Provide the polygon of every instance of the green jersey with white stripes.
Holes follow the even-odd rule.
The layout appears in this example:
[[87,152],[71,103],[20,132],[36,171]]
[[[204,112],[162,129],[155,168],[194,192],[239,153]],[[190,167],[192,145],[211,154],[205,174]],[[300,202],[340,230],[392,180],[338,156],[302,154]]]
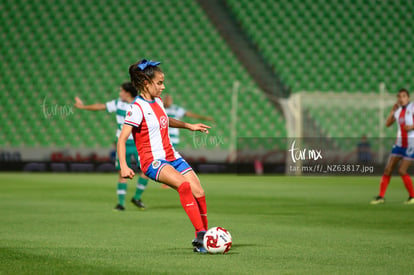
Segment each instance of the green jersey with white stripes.
[[[178,105],[173,104],[167,108],[165,108],[166,114],[167,112],[168,117],[174,118],[178,120],[180,120],[185,116],[186,110]],[[179,144],[180,141],[179,136],[179,129],[177,128],[171,128],[170,126],[169,131],[170,139],[172,144],[175,145]]]
[[[119,136],[124,123],[126,112],[130,105],[130,103],[123,101],[119,99],[115,99],[105,103],[107,111],[110,113],[116,113],[116,118],[117,126],[116,137],[118,138]],[[128,141],[133,139],[132,133],[128,138]]]

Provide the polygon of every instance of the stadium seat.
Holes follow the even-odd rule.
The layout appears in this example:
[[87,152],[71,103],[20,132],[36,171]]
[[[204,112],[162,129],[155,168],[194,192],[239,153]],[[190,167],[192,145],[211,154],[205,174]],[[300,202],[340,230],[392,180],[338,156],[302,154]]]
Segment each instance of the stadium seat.
[[[1,49],[2,62],[0,67],[5,76],[0,80],[1,92],[2,108],[8,113],[15,113],[22,110],[13,107],[18,102],[34,105],[25,116],[31,117],[27,124],[15,123],[10,131],[2,131],[0,146],[48,146],[52,144],[64,147],[97,146],[108,147],[112,145],[116,125],[112,114],[94,113],[78,110],[66,117],[56,114],[48,118],[43,117],[42,103],[46,102],[50,108],[66,106],[71,106],[76,95],[80,96],[86,104],[110,100],[117,97],[119,84],[128,80],[128,66],[140,58],[145,57],[162,60],[167,76],[166,83],[167,89],[175,98],[176,103],[191,111],[215,116],[217,133],[228,138],[229,101],[231,97],[233,83],[236,79],[241,82],[239,104],[244,106],[243,95],[256,88],[253,81],[212,26],[200,7],[192,0],[168,4],[161,0],[131,6],[109,1],[100,2],[68,3],[60,1],[28,1],[18,0],[7,4],[0,12],[5,19],[1,22],[4,45]],[[248,105],[245,112],[239,112],[238,128],[244,131],[248,128],[251,135],[286,135],[283,117],[260,91],[254,97],[268,117],[276,118],[262,123],[256,123],[260,118],[256,117],[255,109]],[[192,147],[191,136],[183,135],[181,148]],[[3,111],[1,128],[7,125]],[[225,149],[230,145],[227,141],[219,146]],[[252,13],[256,18],[260,13]]]
[[[260,49],[273,49],[262,51],[294,92],[311,90],[324,91],[340,90],[351,92],[359,91],[368,92],[378,91],[378,83],[385,81],[390,90],[394,91],[403,84],[413,87],[414,79],[401,68],[411,68],[410,60],[414,60],[412,51],[405,50],[413,47],[408,37],[412,36],[412,29],[408,20],[414,16],[414,1],[392,2],[369,2],[361,0],[349,1],[338,1],[320,0],[303,2],[298,0],[292,1],[275,2],[270,0],[259,1],[241,0],[228,0],[229,5],[249,36],[253,39]],[[320,74],[333,77],[329,82],[319,79],[310,85],[306,78],[299,79],[290,77],[291,73],[297,71],[301,64],[298,60],[311,60],[312,69]],[[335,74],[339,67],[347,72],[354,71],[346,81],[342,81],[343,74]],[[388,78],[384,73],[387,67],[391,74]],[[384,66],[376,65],[385,61],[390,62]],[[286,61],[281,62],[279,58],[285,57]],[[303,56],[297,55],[298,52],[306,54]]]
[[[410,60],[414,59],[411,49],[413,45],[412,40],[412,28],[409,20],[414,16],[414,1],[371,2],[362,0],[342,1],[323,0],[309,1],[296,0],[275,2],[271,0],[258,1],[242,0],[226,0],[230,7],[243,28],[273,66],[284,82],[290,86],[293,92],[329,91],[344,92],[378,92],[380,82],[385,82],[389,91],[394,92],[402,86],[412,88],[414,83]],[[379,133],[378,114],[371,110],[367,110],[358,117],[353,116],[358,110],[331,109],[328,113],[315,109],[309,109],[309,115],[327,136],[340,137],[360,137],[362,134]],[[384,130],[386,136],[394,136],[396,131],[392,127]],[[338,127],[337,123],[350,126]],[[365,123],[355,123],[361,120]],[[371,117],[376,119],[367,121]]]

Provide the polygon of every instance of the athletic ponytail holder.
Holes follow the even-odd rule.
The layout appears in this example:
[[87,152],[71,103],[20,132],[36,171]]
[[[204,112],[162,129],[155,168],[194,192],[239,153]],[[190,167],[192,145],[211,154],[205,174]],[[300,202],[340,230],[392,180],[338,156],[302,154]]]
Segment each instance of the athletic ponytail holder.
[[143,59],[140,64],[137,65],[137,67],[141,70],[143,70],[149,66],[154,66],[154,67],[160,64],[161,62],[149,60]]

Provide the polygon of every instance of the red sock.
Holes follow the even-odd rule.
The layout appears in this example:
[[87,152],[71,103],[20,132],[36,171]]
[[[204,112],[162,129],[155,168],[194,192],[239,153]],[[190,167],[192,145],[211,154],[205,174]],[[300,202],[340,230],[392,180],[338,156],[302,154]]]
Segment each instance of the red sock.
[[208,229],[207,209],[206,203],[205,196],[201,196],[203,197],[196,198],[198,205],[200,213],[204,226],[205,229]]
[[385,175],[385,173],[382,177],[380,184],[380,191],[379,195],[380,197],[384,197],[387,189],[387,187],[390,181],[391,176],[389,175]]
[[408,174],[404,174],[406,175],[401,176],[404,183],[405,187],[408,192],[410,197],[414,197],[414,190],[412,180]]
[[199,208],[197,202],[193,196],[189,182],[185,182],[181,184],[177,190],[179,194],[180,200],[182,205],[193,225],[196,231],[196,233],[200,231],[205,231],[205,230],[202,219],[201,218]]

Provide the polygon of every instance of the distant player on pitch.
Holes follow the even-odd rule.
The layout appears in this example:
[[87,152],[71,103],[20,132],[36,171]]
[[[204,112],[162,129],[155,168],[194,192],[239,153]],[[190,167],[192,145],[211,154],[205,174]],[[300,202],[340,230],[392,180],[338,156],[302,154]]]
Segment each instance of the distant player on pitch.
[[380,183],[380,189],[379,194],[375,199],[371,201],[371,204],[381,204],[385,202],[384,198],[388,185],[390,181],[392,172],[400,161],[398,172],[404,183],[405,187],[409,194],[408,200],[403,203],[408,204],[414,204],[414,192],[412,180],[408,174],[407,170],[414,158],[414,104],[409,101],[409,92],[405,89],[399,89],[397,96],[397,102],[392,109],[386,120],[386,126],[390,127],[393,123],[397,121],[398,129],[396,142],[393,146],[390,156]]
[[[119,98],[103,103],[97,103],[90,105],[84,105],[82,101],[79,97],[76,97],[74,106],[79,109],[94,111],[101,111],[106,110],[110,113],[116,113],[117,128],[116,135],[118,139],[124,122],[126,111],[137,95],[137,91],[133,86],[131,82],[126,82],[120,86]],[[119,172],[119,177],[117,186],[118,204],[116,205],[114,210],[122,211],[125,210],[125,199],[127,191],[127,179],[120,177],[120,168],[118,154],[116,154],[116,160],[115,164],[116,168]],[[142,201],[141,197],[148,183],[148,178],[142,172],[138,180],[135,195],[131,201],[134,205],[141,209],[145,209],[145,206]],[[131,167],[130,163],[131,157],[134,157],[139,167],[139,159],[132,135],[130,135],[126,143],[126,157],[129,167]]]
[[[163,102],[165,110],[168,116],[168,117],[180,120],[184,117],[186,117],[203,120],[209,121],[213,121],[213,118],[210,116],[203,116],[187,110],[182,107],[175,104],[174,105],[173,99],[171,95],[165,95],[163,98]],[[174,147],[177,148],[177,146],[180,142],[180,138],[179,136],[180,132],[180,128],[171,128],[170,126],[169,131],[170,139]]]

